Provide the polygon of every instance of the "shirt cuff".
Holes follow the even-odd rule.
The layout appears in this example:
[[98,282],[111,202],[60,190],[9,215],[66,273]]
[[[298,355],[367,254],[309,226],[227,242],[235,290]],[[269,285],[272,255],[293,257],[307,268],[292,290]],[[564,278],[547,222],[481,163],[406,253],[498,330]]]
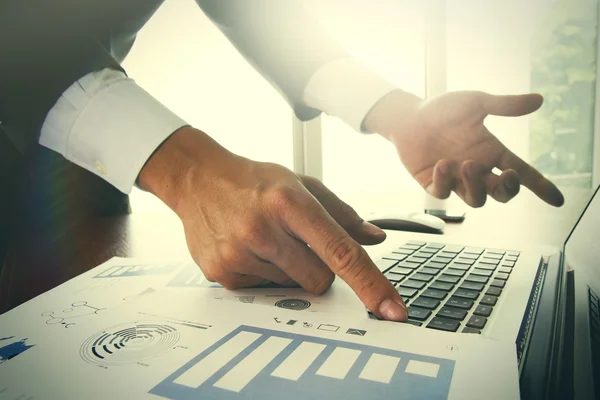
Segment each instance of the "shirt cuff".
[[42,127],[39,143],[61,154],[72,162],[103,178],[125,194],[130,192],[140,171],[148,159],[163,141],[179,128],[187,125],[185,121],[174,114],[120,71],[105,69],[85,76],[66,90],[48,114]]
[[303,100],[308,106],[319,109],[327,114],[337,116],[356,130],[360,132],[367,133],[362,123],[370,111],[383,96],[398,88],[352,58],[344,58],[326,64],[316,71],[309,81],[304,91]]

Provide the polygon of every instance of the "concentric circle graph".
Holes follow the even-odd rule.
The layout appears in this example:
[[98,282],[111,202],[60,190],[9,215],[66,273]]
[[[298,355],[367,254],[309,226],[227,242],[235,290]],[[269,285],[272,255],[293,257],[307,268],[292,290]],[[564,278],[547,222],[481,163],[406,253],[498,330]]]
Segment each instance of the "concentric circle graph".
[[301,299],[283,299],[276,302],[275,305],[276,307],[287,309],[300,311],[298,310],[304,310],[310,307],[312,305],[309,301]]
[[80,355],[83,360],[92,364],[107,366],[114,366],[143,361],[157,356],[173,349],[179,340],[180,334],[174,327],[158,322],[135,322],[133,323],[117,325],[94,334],[83,343],[80,349]]

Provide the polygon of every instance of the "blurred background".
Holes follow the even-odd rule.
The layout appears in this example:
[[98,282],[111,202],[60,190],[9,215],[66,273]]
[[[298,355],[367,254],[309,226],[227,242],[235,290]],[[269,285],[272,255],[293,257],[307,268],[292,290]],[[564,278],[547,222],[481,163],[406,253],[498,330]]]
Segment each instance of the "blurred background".
[[[420,2],[405,0],[307,0],[307,7],[314,12],[320,22],[353,56],[402,89],[424,97],[428,94],[428,76],[441,77],[447,90],[481,90],[496,94],[541,93],[545,98],[544,106],[530,117],[512,118],[488,117],[486,124],[507,146],[561,186],[590,187],[598,182],[600,173],[594,173],[594,126],[598,21],[598,0],[431,0]],[[205,131],[231,151],[255,160],[275,162],[294,170],[293,115],[287,104],[263,78],[249,66],[192,0],[167,0],[141,32],[124,66],[130,77],[190,124]],[[318,150],[304,154],[304,162],[317,165],[324,183],[343,199],[354,205],[362,199],[387,199],[401,203],[403,195],[421,190],[401,164],[393,147],[379,136],[357,133],[337,118],[323,115],[318,121],[315,136]],[[135,189],[131,197],[133,211],[167,211],[165,207],[151,195]]]

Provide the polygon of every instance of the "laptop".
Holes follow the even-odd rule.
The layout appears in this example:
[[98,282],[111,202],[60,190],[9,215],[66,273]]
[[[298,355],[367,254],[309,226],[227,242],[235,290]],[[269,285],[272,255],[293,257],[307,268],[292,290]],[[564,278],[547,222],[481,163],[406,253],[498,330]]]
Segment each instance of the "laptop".
[[[600,246],[597,241],[600,234],[600,196],[598,188],[568,236],[562,249],[541,246],[530,248],[498,248],[469,243],[449,243],[441,236],[393,232],[388,236],[386,248],[378,246],[367,250],[389,281],[393,283],[408,305],[409,323],[423,329],[434,329],[451,333],[478,334],[497,339],[515,341],[519,367],[522,398],[569,398],[574,395],[576,399],[600,399]],[[493,366],[482,363],[482,367],[494,372]]]

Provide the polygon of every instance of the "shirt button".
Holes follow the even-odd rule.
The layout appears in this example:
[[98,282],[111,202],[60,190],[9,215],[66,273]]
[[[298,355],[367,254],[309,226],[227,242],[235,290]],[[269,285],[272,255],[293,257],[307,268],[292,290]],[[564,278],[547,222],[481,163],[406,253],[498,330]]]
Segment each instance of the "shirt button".
[[95,164],[95,166],[97,170],[101,175],[105,176],[106,174],[106,170],[103,164],[98,161],[96,161]]

